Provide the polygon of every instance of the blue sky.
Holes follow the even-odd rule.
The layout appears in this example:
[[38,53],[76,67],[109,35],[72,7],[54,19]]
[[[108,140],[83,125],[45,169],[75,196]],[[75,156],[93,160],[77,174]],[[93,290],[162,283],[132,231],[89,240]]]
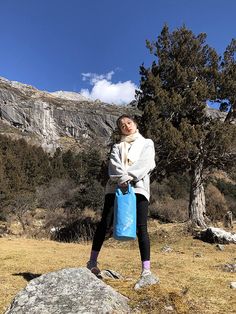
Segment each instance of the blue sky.
[[236,1],[232,0],[114,0],[0,0],[0,76],[16,81],[31,85],[41,90],[54,91],[62,90],[66,91],[81,92],[86,96],[112,103],[123,103],[132,100],[135,88],[139,86],[139,66],[143,63],[148,67],[153,59],[145,45],[146,38],[151,41],[156,39],[165,23],[169,25],[171,31],[185,24],[189,28],[196,34],[203,32],[207,33],[207,43],[216,49],[221,54],[232,39],[236,37]]

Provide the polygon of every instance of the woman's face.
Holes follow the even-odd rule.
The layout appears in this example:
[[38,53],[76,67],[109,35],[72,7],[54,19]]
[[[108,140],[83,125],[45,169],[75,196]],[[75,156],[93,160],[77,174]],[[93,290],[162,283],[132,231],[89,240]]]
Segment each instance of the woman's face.
[[130,135],[135,133],[137,129],[137,127],[136,123],[132,120],[128,118],[124,118],[120,120],[119,126],[120,130],[123,135]]

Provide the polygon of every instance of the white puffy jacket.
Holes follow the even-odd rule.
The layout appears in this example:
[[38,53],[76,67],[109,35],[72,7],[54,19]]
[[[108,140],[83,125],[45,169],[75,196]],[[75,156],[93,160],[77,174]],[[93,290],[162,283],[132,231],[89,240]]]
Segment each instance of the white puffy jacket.
[[134,187],[135,192],[144,195],[149,201],[150,195],[150,175],[151,171],[155,168],[155,153],[154,144],[151,139],[146,139],[140,135],[132,144],[130,150],[134,144],[140,149],[139,159],[125,169],[122,163],[121,150],[121,143],[114,144],[111,152],[109,163],[108,171],[109,179],[106,185],[105,194],[111,193],[115,193],[116,188],[118,184],[123,182],[130,181],[132,186]]

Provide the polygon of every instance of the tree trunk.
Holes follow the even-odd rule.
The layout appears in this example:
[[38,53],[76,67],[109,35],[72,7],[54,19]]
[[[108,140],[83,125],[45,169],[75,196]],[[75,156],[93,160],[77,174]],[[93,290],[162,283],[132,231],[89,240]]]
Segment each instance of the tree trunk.
[[191,183],[190,192],[189,213],[190,219],[193,226],[196,227],[206,228],[207,226],[206,220],[207,222],[205,203],[205,193],[203,183],[202,172],[203,174],[203,162],[201,161],[196,165],[195,165],[193,170],[192,172]]

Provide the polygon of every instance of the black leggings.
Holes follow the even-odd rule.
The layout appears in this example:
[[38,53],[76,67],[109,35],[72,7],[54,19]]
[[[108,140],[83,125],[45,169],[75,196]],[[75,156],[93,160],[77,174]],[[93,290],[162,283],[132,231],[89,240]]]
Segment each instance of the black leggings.
[[[148,200],[144,196],[140,194],[136,194],[137,204],[137,234],[141,259],[143,261],[150,260],[150,242],[148,233],[147,228],[148,204]],[[106,194],[105,199],[104,206],[101,220],[97,227],[94,237],[92,246],[92,250],[96,251],[100,251],[106,235],[111,228],[113,224],[114,210],[114,206],[115,194]]]

